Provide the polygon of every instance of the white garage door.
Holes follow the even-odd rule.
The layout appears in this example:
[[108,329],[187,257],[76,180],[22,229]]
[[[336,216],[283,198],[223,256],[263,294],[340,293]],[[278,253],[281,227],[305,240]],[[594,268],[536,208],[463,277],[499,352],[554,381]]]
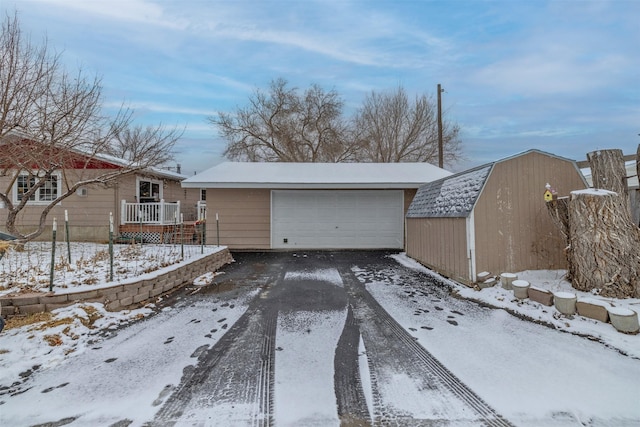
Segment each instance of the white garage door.
[[363,249],[386,248],[402,249],[404,245],[404,227],[403,190],[343,190],[322,191],[306,190],[273,190],[271,200],[271,246],[275,249],[297,248],[304,249]]

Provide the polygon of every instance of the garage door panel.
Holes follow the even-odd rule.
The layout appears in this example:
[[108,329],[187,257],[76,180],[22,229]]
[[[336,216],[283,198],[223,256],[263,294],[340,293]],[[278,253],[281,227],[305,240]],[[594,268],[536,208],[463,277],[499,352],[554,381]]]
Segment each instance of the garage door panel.
[[273,190],[272,195],[272,248],[337,249],[345,249],[404,248],[404,225],[403,192],[399,190],[364,190],[360,191],[350,190],[339,191]]

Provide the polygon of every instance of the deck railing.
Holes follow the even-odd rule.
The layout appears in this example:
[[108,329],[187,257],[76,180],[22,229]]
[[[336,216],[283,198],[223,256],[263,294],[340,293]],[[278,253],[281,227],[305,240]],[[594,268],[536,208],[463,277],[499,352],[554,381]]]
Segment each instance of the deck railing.
[[206,220],[206,201],[198,201],[197,204],[197,220],[200,221]]
[[129,203],[122,199],[121,206],[121,225],[135,223],[150,224],[169,225],[181,222],[180,200],[174,203],[169,203],[164,201],[149,203]]

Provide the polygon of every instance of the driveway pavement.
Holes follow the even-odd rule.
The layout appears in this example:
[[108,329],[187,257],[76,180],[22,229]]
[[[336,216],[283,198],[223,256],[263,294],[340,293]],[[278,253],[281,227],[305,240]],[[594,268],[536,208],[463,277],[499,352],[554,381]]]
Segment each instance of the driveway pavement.
[[[292,425],[326,425],[339,419],[343,425],[368,425],[371,420],[380,425],[431,425],[455,421],[461,424],[506,426],[510,424],[426,350],[375,301],[352,271],[353,265],[361,265],[374,272],[398,265],[382,252],[303,252],[299,253],[234,253],[236,263],[226,268],[213,287],[246,286],[245,281],[263,283],[260,295],[251,302],[248,309],[217,344],[200,355],[197,366],[184,376],[180,384],[155,417],[155,424],[169,425],[178,420],[203,419],[206,413],[215,413],[218,421],[225,418],[230,424],[247,420],[266,426],[284,420]],[[291,399],[311,409],[308,414],[291,414]],[[312,407],[322,393],[327,395],[327,402],[336,401],[337,407]],[[311,361],[307,345],[318,346],[312,353],[324,354],[325,360]],[[362,348],[366,349],[366,378],[362,379]],[[327,369],[324,378],[316,378],[311,369]],[[333,331],[323,330],[323,323],[333,324]],[[304,354],[307,360],[301,360],[293,353]],[[324,320],[313,321],[318,314]],[[310,396],[306,401],[300,394]],[[420,413],[424,419],[415,418]]]
[[223,268],[212,284],[204,287],[188,286],[161,304],[157,314],[120,330],[113,330],[85,353],[76,355],[52,369],[35,371],[25,382],[0,392],[0,425],[53,427],[58,426],[349,426],[383,425],[406,426],[507,426],[638,425],[639,361],[592,341],[518,319],[504,312],[452,297],[449,288],[429,275],[407,268],[382,251],[329,252],[233,253],[236,262]]

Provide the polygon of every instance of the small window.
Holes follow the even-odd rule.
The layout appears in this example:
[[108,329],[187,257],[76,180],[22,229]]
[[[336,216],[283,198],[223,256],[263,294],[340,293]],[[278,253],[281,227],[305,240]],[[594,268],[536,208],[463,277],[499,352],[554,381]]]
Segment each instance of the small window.
[[162,190],[163,186],[161,181],[151,180],[146,180],[138,177],[138,199],[140,203],[146,203],[159,202],[163,197]]
[[[39,203],[46,203],[56,200],[59,196],[59,176],[56,174],[52,174],[29,198],[28,202]],[[20,202],[26,193],[37,183],[40,178],[25,173],[19,175],[15,185],[15,202]]]
[[201,189],[200,192],[200,201],[206,201],[206,189]]

